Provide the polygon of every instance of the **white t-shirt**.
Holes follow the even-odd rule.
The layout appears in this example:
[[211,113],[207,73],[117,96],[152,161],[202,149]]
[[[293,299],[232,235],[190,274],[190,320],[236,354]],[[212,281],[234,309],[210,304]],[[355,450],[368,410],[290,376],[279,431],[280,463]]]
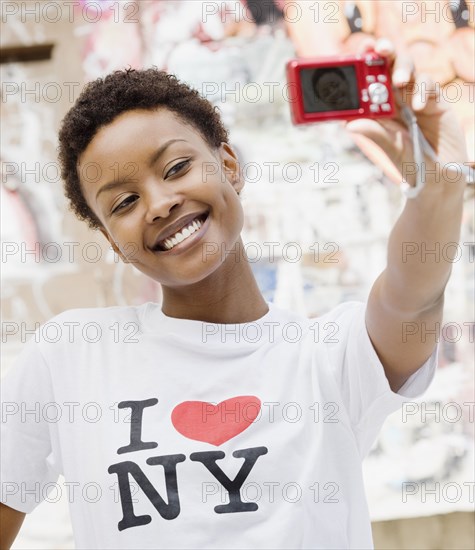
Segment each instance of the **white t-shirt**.
[[369,450],[386,416],[407,400],[421,395],[431,382],[437,364],[437,349],[396,395],[392,392],[365,328],[364,303],[347,302],[318,318],[308,319],[269,304],[269,311],[257,321],[235,325],[216,324],[166,317],[158,304],[67,311],[44,325],[26,346],[17,365],[8,372],[2,383],[2,503],[27,513],[54,492],[59,473],[65,477],[76,545],[82,549],[316,548],[320,549],[373,548],[360,463]]

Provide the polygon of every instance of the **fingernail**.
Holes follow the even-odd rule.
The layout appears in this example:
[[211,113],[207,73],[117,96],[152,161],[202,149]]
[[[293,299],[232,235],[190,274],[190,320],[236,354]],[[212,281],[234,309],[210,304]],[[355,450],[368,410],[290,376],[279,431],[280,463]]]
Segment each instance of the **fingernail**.
[[408,82],[410,79],[410,74],[408,70],[403,68],[399,68],[395,70],[393,74],[392,79],[395,84],[400,84]]
[[380,39],[377,44],[378,49],[383,50],[387,50],[391,51],[394,50],[394,47],[391,41],[387,39],[383,38],[384,39]]

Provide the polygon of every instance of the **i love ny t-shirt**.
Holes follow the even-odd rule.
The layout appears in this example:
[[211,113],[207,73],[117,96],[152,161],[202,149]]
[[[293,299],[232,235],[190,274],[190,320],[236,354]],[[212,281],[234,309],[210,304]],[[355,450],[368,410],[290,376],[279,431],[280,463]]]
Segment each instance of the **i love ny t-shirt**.
[[59,473],[65,476],[76,547],[83,549],[317,548],[321,549],[372,548],[371,530],[363,484],[361,463],[374,441],[386,416],[407,400],[421,395],[431,382],[437,362],[437,349],[397,394],[392,392],[368,335],[364,323],[365,303],[347,302],[318,318],[308,319],[269,304],[269,311],[257,321],[234,325],[216,324],[166,317],[158,304],[66,311],[41,327],[2,381],[2,502],[15,509],[29,513],[54,490]]

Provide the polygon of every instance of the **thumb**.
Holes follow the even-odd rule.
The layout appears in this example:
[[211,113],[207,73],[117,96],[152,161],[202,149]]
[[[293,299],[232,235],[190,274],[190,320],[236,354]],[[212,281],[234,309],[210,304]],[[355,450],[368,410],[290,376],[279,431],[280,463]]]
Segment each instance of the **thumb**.
[[[400,126],[389,120],[379,122],[369,119],[356,119],[347,123],[346,128],[358,142],[358,136],[362,136],[370,140],[384,151],[390,159],[394,162],[400,157],[403,147],[403,131]],[[393,130],[390,133],[389,129]]]
[[[385,149],[379,146],[376,141],[366,137],[363,133],[354,131],[356,132],[350,132],[350,134],[355,143],[368,159],[368,160],[381,169],[389,180],[396,184],[401,183],[401,173],[398,167],[398,163],[394,159],[389,157]],[[360,121],[352,121],[356,123]]]

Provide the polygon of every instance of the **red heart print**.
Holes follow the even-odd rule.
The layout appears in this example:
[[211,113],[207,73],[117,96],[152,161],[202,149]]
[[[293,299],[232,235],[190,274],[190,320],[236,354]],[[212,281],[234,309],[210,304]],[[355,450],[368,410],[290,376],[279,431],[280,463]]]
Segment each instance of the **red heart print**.
[[223,401],[216,405],[210,402],[198,401],[186,401],[179,404],[173,409],[171,416],[172,422],[176,430],[187,438],[205,442],[218,446],[234,437],[248,428],[252,424],[259,414],[261,407],[261,400],[254,396],[238,396]]

